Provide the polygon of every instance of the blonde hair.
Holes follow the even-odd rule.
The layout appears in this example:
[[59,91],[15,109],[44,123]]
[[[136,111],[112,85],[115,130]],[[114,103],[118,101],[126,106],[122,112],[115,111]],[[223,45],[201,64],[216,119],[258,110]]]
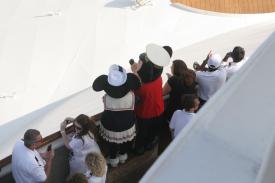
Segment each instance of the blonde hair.
[[88,183],[87,177],[81,173],[75,173],[68,181],[68,183]]
[[106,162],[104,157],[103,156],[103,155],[96,153],[90,153],[86,155],[85,161],[88,168],[89,168],[93,175],[98,176],[96,177],[101,177],[105,174],[105,170]]

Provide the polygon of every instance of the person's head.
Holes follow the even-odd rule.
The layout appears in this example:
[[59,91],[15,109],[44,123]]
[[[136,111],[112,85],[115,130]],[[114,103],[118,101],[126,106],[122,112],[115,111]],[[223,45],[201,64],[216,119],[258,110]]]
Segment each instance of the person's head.
[[240,47],[241,46],[236,46],[235,48],[234,46],[233,52],[232,50],[231,56],[233,60],[233,62],[239,62],[243,59],[245,55],[245,51],[244,48]]
[[68,181],[68,183],[88,183],[88,179],[87,178],[84,174],[80,173],[75,173]]
[[187,66],[185,62],[181,60],[177,59],[179,60],[174,60],[171,67],[171,71],[174,76],[179,76],[183,75],[186,70],[187,70]]
[[87,115],[81,114],[79,115],[75,118],[74,125],[76,134],[77,134],[81,137],[87,134],[91,130],[91,126],[90,119]]
[[25,132],[23,140],[24,141],[24,145],[30,149],[35,149],[41,145],[42,141],[42,137],[39,131],[35,129],[29,129]]
[[96,153],[91,153],[87,154],[87,155],[85,159],[86,164],[88,168],[92,173],[94,175],[98,177],[102,177],[104,175],[106,170],[105,171],[106,162],[104,157],[103,156],[103,155]]
[[188,95],[182,95],[181,99],[183,106],[183,108],[187,111],[191,112],[195,112],[199,107],[200,102],[199,101],[198,97],[195,95],[191,95],[192,94]]
[[220,66],[222,61],[222,59],[220,55],[218,54],[212,54],[209,58],[207,62],[208,67],[210,72],[213,71],[217,70]]

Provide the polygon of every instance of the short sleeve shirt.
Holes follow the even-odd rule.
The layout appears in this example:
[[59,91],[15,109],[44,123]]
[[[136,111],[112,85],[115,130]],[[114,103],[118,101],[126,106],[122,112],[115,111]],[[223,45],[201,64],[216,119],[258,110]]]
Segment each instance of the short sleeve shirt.
[[23,141],[18,141],[15,145],[13,149],[12,156],[12,173],[14,178],[17,183],[33,183],[44,182],[47,178],[44,168],[44,167],[46,163],[45,162],[40,155],[36,150],[32,150],[28,148],[24,145]]
[[202,99],[206,101],[212,97],[218,89],[222,87],[223,84],[225,84],[226,78],[226,73],[225,69],[219,69],[217,70],[212,72],[206,71],[196,71],[196,80],[198,84],[198,96]]
[[231,64],[229,66],[225,67],[226,73],[227,77],[226,75],[226,80],[227,80],[232,77],[234,73],[235,73],[242,67],[245,62],[245,60],[242,60],[242,61],[235,63],[237,62],[231,62]]
[[171,119],[171,121],[169,125],[170,129],[174,130],[174,137],[172,138],[175,138],[184,127],[191,121],[195,114],[196,113],[187,112],[184,110],[176,110],[173,115]]

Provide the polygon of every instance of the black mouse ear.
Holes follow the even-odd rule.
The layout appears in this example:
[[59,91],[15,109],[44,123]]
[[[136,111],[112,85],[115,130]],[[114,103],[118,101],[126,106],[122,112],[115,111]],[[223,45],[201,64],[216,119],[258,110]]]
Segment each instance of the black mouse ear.
[[128,86],[130,90],[134,90],[138,89],[141,85],[141,83],[139,79],[135,74],[131,73],[127,73],[127,79],[126,83],[127,81],[127,86]]
[[95,91],[101,91],[105,89],[107,81],[108,76],[106,75],[102,75],[98,77],[94,80],[92,87]]
[[163,47],[168,53],[171,58],[173,54],[173,51],[171,47],[169,46],[163,46]]

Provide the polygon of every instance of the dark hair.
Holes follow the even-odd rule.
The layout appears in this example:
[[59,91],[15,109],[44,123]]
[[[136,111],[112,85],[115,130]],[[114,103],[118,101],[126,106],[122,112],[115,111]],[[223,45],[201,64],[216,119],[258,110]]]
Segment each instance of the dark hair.
[[170,57],[171,58],[173,54],[173,51],[171,47],[169,46],[163,46],[163,47],[168,53]]
[[75,120],[76,120],[76,121],[81,127],[82,128],[79,134],[77,134],[77,137],[82,139],[82,140],[84,144],[84,140],[81,138],[84,136],[88,134],[89,134],[89,132],[94,134],[95,133],[97,132],[97,129],[95,125],[90,119],[87,115],[81,114],[77,116]]
[[181,84],[189,87],[193,85],[195,81],[195,73],[191,70],[189,70],[185,62],[181,60],[174,60],[173,63],[173,68],[174,66],[173,72],[174,76],[179,79]]
[[199,98],[197,96],[192,94],[187,94],[189,95],[183,95],[181,96],[181,100],[183,107],[186,111],[188,111],[193,108],[194,108],[196,104],[195,105],[195,100]]
[[68,181],[68,183],[88,183],[88,179],[87,178],[84,174],[80,173],[75,173]]
[[243,59],[245,55],[245,51],[244,48],[240,47],[241,46],[238,46],[234,47],[234,48],[232,52],[231,56],[234,62],[238,62],[242,60]]
[[23,140],[24,141],[24,145],[27,147],[29,147],[35,143],[36,143],[36,139],[38,135],[39,137],[40,133],[38,130],[34,129],[29,129],[25,132]]

